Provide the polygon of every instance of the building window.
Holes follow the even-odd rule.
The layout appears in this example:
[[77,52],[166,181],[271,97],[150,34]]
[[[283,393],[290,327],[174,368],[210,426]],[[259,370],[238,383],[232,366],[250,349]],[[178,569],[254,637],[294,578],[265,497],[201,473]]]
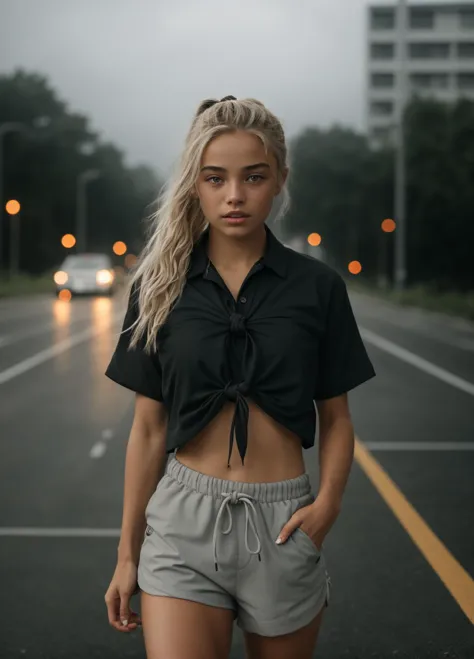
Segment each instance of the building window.
[[394,29],[395,25],[395,13],[393,9],[374,8],[371,12],[371,28],[374,30],[390,30]]
[[450,44],[444,43],[413,43],[409,45],[409,55],[411,59],[447,59],[450,55]]
[[458,86],[460,90],[474,90],[474,73],[459,73],[458,76]]
[[449,78],[448,74],[440,73],[414,73],[416,74],[411,74],[410,79],[412,85],[414,89],[444,89],[448,87],[449,82]]
[[371,104],[371,114],[376,117],[386,117],[391,115],[393,111],[393,101],[373,101]]
[[460,26],[465,29],[474,29],[474,10],[467,9],[465,10],[461,10],[459,15],[460,19]]
[[394,44],[386,43],[371,43],[371,58],[375,60],[389,60],[393,59],[394,55]]
[[409,19],[410,28],[415,29],[434,29],[434,12],[430,10],[417,8],[410,10]]
[[373,73],[371,76],[371,86],[375,88],[392,88],[394,85],[394,73]]
[[457,48],[458,53],[458,57],[462,59],[470,59],[474,58],[474,42],[467,42],[465,43],[458,43]]

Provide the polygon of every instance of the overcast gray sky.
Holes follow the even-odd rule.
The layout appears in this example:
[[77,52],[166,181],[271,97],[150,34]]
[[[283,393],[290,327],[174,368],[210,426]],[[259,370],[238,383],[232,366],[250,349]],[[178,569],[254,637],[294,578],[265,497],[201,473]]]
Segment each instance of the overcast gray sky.
[[62,98],[74,109],[90,116],[93,128],[125,150],[129,164],[144,162],[165,173],[178,156],[189,123],[200,99],[229,95],[257,97],[282,119],[288,138],[307,125],[327,126],[336,121],[362,130],[364,123],[364,52],[366,0],[0,0],[0,72],[10,72],[18,66],[46,74]]

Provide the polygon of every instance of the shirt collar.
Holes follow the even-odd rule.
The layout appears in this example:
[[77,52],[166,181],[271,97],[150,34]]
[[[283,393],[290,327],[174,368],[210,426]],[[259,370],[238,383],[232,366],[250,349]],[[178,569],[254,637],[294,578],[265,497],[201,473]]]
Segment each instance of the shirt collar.
[[[283,278],[286,277],[288,266],[288,252],[286,247],[279,241],[265,223],[265,228],[267,237],[265,251],[261,261],[265,266],[270,268],[279,276]],[[207,253],[207,248],[209,233],[209,226],[203,232],[194,246],[191,256],[190,264],[187,275],[188,279],[204,274],[209,264],[209,259]]]

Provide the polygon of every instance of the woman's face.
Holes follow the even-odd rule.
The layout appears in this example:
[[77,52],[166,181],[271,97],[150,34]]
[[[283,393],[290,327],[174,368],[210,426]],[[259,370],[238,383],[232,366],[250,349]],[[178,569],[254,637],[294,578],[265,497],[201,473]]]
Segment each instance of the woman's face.
[[[248,235],[263,225],[271,210],[274,197],[279,194],[286,178],[286,174],[278,180],[277,164],[273,153],[266,153],[262,142],[255,134],[240,130],[223,134],[211,140],[203,153],[196,188],[202,210],[211,227],[229,236],[240,237]],[[240,217],[225,217],[230,213]]]

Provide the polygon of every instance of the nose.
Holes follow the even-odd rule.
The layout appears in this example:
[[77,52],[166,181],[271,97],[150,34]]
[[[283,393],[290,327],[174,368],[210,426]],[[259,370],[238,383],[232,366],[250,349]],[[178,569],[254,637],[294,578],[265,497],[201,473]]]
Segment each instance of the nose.
[[240,182],[236,181],[229,181],[227,188],[227,197],[226,201],[229,206],[235,206],[241,204],[245,201],[245,197],[244,193],[243,188]]

